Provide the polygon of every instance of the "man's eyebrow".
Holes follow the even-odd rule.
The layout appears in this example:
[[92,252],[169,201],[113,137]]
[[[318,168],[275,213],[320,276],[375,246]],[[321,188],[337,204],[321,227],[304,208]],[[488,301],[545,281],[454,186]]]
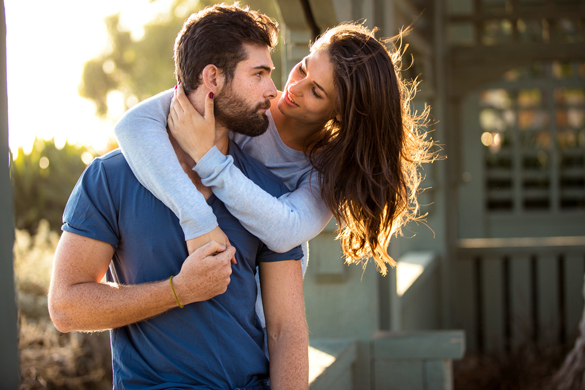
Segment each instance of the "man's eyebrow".
[[264,65],[261,65],[253,67],[250,69],[257,70],[264,70],[268,72],[269,74],[274,68],[273,66],[271,69],[271,67]]
[[[313,80],[313,84],[318,88],[327,96],[329,96],[328,95],[324,88],[317,83],[317,82]],[[308,64],[309,60],[308,57],[305,57],[304,62],[305,60],[305,69],[308,69]]]

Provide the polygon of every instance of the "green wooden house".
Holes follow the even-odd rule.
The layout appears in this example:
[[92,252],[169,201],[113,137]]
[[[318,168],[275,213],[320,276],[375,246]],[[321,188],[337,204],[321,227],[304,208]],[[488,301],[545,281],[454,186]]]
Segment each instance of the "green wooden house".
[[379,27],[378,36],[389,37],[411,24],[414,29],[404,40],[415,61],[403,75],[422,79],[415,104],[420,110],[428,102],[434,121],[432,137],[442,145],[447,159],[425,167],[423,187],[430,188],[421,195],[422,213],[428,212],[427,225],[413,225],[391,243],[389,251],[399,264],[386,278],[377,275],[373,263],[364,270],[342,264],[339,243],[335,241],[335,221],[310,243],[310,264],[305,281],[306,306],[312,346],[327,364],[312,358],[312,389],[451,389],[451,360],[460,358],[465,350],[479,352],[508,351],[529,342],[545,345],[565,343],[575,337],[583,309],[583,284],[585,249],[585,1],[571,0],[277,0],[284,23],[286,43],[283,53],[283,75],[308,52],[307,41],[329,27],[346,20],[364,20],[369,27]]
[[[334,221],[310,243],[310,263],[305,281],[306,310],[310,333],[311,389],[452,389],[452,360],[461,358],[465,351],[508,351],[527,342],[557,344],[573,339],[583,310],[583,276],[585,272],[585,0],[275,0],[280,10],[286,42],[282,55],[283,77],[308,51],[307,41],[341,21],[362,20],[384,38],[398,34],[399,29],[413,24],[414,30],[404,38],[415,61],[405,72],[406,77],[419,76],[422,81],[415,105],[420,108],[429,103],[434,120],[432,137],[442,145],[446,159],[424,167],[426,191],[421,195],[422,213],[428,213],[426,224],[412,225],[388,249],[399,265],[385,277],[378,275],[372,263],[366,268],[343,265]],[[0,279],[0,351],[1,388],[18,388],[16,325],[12,263],[13,224],[11,218],[0,218]],[[0,69],[1,154],[8,155],[7,130],[5,57],[3,53]],[[1,215],[11,215],[11,191],[0,191]],[[0,168],[1,188],[11,188],[7,163]]]

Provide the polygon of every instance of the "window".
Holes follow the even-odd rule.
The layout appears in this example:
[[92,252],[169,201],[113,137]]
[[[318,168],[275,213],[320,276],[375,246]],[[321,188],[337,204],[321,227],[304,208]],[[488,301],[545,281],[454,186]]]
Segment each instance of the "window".
[[480,140],[484,147],[486,203],[488,213],[514,213],[518,215],[536,212],[560,212],[574,210],[585,210],[585,63],[564,63],[555,62],[511,70],[505,76],[505,81],[494,88],[485,90],[480,93],[479,121],[481,130]]

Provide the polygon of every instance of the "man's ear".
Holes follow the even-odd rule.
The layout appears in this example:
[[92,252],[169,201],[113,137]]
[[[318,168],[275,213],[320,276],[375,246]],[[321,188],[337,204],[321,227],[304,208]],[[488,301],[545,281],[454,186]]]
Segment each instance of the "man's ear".
[[203,70],[201,76],[203,82],[208,89],[215,94],[221,90],[225,81],[225,77],[224,73],[219,70],[215,65],[209,63]]

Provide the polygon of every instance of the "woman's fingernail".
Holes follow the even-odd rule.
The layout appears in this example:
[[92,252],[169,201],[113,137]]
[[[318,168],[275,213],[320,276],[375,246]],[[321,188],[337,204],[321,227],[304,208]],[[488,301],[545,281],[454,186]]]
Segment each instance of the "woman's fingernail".
[[177,89],[177,85],[175,85],[174,89],[176,90]]
[[208,97],[209,95],[209,99],[213,99],[214,97],[214,96],[213,92],[209,92]]

